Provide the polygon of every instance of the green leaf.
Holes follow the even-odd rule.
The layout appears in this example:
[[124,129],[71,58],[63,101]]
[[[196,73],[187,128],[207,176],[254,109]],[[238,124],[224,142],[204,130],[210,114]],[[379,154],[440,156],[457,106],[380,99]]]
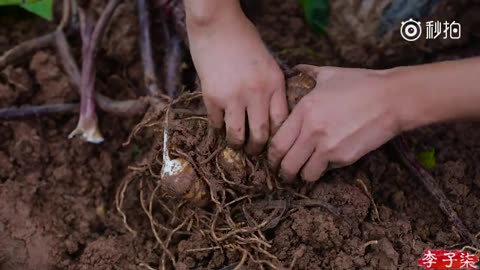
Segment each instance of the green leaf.
[[329,20],[329,0],[299,0],[301,5],[303,6],[304,11],[307,23],[311,27],[316,31],[322,33],[326,32]]
[[24,3],[35,2],[40,0],[34,0],[23,2],[25,1],[19,0],[0,0],[0,6],[5,6],[16,5],[20,5]]
[[427,168],[430,169],[432,169],[436,164],[435,149],[430,149],[432,150],[423,151],[417,154],[417,161]]
[[29,1],[32,3],[28,3],[21,5],[21,7],[47,20],[51,21],[53,17],[53,0],[43,0],[39,1]]

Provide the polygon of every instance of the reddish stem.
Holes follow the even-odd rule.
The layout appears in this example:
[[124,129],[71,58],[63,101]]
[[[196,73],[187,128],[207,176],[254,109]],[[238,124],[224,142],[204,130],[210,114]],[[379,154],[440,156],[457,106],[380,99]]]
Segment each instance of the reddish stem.
[[82,69],[80,75],[80,82],[81,102],[79,122],[76,129],[70,134],[70,138],[77,135],[81,135],[88,141],[94,143],[99,143],[104,140],[97,126],[97,119],[95,105],[95,80],[96,74],[95,61],[98,45],[112,16],[114,11],[120,0],[110,0],[100,16],[100,17],[95,25],[92,18],[83,9],[79,9],[80,25],[80,29],[82,40]]
[[[95,100],[97,105],[104,111],[122,116],[129,116],[143,114],[146,110],[149,103],[141,99],[135,99],[119,101],[113,100],[105,96],[98,92],[95,92]],[[59,31],[56,36],[56,47],[62,64],[65,71],[70,79],[71,83],[80,91],[80,71],[72,55],[64,33]]]

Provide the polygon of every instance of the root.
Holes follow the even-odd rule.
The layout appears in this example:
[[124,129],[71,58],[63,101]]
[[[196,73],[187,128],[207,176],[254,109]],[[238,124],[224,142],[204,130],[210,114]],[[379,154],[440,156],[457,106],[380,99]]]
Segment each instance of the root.
[[[264,232],[275,228],[284,220],[291,210],[300,207],[323,207],[336,216],[340,216],[339,211],[330,204],[305,197],[292,201],[283,199],[288,192],[283,189],[277,189],[278,184],[262,161],[255,158],[248,159],[246,167],[250,174],[238,183],[231,180],[217,158],[224,148],[224,141],[213,139],[201,146],[197,143],[209,133],[205,117],[198,117],[176,110],[180,108],[188,108],[189,104],[198,102],[201,97],[200,93],[183,93],[177,98],[169,101],[166,107],[155,107],[151,106],[141,123],[136,126],[127,143],[135,139],[141,129],[150,131],[148,137],[152,138],[151,151],[147,154],[138,167],[130,167],[137,173],[140,207],[145,214],[158,247],[160,268],[176,265],[178,260],[174,255],[172,247],[175,237],[182,234],[199,236],[209,244],[205,247],[193,248],[185,251],[186,253],[219,251],[223,253],[228,250],[239,254],[237,267],[253,264],[262,269],[284,269],[280,260],[270,252],[272,245]],[[165,197],[157,181],[162,181],[158,171],[164,162],[163,153],[163,136],[167,108],[172,108],[169,113],[173,116],[169,119],[170,139],[170,158],[182,158],[190,163],[200,179],[208,186],[210,201],[208,207],[200,208],[190,205],[184,200]],[[260,170],[271,181],[260,189],[252,184],[253,179]],[[250,209],[260,209],[264,211],[259,217]],[[270,190],[266,197],[265,190]]]
[[376,204],[372,196],[364,182],[359,178],[355,180],[362,188],[365,193],[365,194],[369,199],[371,203],[372,204],[376,219],[380,222],[381,222],[380,215],[379,217],[379,212]]
[[119,213],[122,217],[123,223],[126,229],[135,236],[138,235],[136,231],[130,227],[127,221],[127,216],[123,210],[122,210],[125,197],[125,193],[129,185],[133,180],[133,175],[132,177],[128,177],[122,182],[120,186],[117,190],[115,197],[115,200],[116,208]]
[[377,245],[378,244],[378,240],[372,240],[367,242],[362,246],[362,250],[364,250],[368,247],[373,245]]
[[140,265],[138,266],[143,267],[149,270],[156,270],[156,269],[150,266],[146,263],[142,263],[144,262],[138,264]]
[[303,244],[294,252],[292,261],[289,268],[291,270],[295,269],[294,268],[295,264],[299,258],[303,257],[306,248]]
[[462,252],[466,250],[474,251],[476,254],[480,254],[480,249],[470,246],[466,245],[468,246],[461,247],[463,248],[459,251],[463,251]]

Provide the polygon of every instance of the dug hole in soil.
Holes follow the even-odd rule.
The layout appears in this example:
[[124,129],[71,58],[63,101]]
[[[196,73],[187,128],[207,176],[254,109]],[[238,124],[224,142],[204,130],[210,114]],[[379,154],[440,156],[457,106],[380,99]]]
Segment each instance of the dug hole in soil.
[[[245,269],[291,266],[296,269],[414,269],[426,248],[462,247],[466,245],[440,210],[437,203],[416,179],[412,178],[388,146],[380,148],[349,167],[332,171],[314,184],[297,183],[287,187],[268,172],[264,158],[230,154],[236,161],[233,167],[222,161],[224,142],[208,128],[205,118],[172,112],[175,118],[169,121],[170,139],[169,150],[172,158],[183,158],[194,164],[197,177],[209,183],[205,187],[207,199],[222,204],[222,212],[212,201],[201,209],[165,195],[158,183],[162,165],[163,133],[166,111],[147,113],[145,117],[125,118],[99,113],[100,128],[106,140],[100,145],[89,144],[77,139],[66,139],[75,126],[78,116],[68,115],[0,123],[0,269],[157,269],[164,265],[171,268],[174,260],[176,269],[218,269],[242,261]],[[473,233],[480,232],[480,129],[478,124],[468,122],[427,127],[411,133],[409,139],[416,151],[435,148],[437,164],[431,171],[466,226]],[[345,54],[353,51],[335,46],[335,39],[327,39],[308,30],[296,1],[262,1],[263,17],[258,19],[258,27],[269,48],[289,66],[299,63],[344,66],[367,66],[381,64],[349,62]],[[137,44],[137,20],[134,2],[121,3],[112,23],[122,27],[112,27],[102,43],[97,62],[97,90],[117,99],[135,98],[142,87],[143,75]],[[25,62],[6,67],[0,74],[0,107],[79,101],[79,97],[71,85],[54,52],[48,49],[37,52]],[[21,13],[29,18],[17,19],[16,14],[0,17],[0,52],[4,51],[18,43],[47,32],[56,26]],[[422,57],[423,62],[460,58],[476,54],[469,45],[473,42],[450,47]],[[199,96],[191,95],[180,102],[197,103]]]

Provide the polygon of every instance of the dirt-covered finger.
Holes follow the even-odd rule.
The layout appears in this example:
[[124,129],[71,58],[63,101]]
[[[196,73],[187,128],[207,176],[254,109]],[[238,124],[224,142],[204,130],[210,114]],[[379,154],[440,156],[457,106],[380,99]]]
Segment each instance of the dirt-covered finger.
[[303,180],[311,182],[318,180],[324,173],[327,169],[328,165],[328,161],[326,160],[325,159],[325,154],[320,151],[315,150],[312,154],[307,162],[304,166],[301,173],[301,176]]
[[303,122],[299,110],[294,110],[290,116],[286,120],[280,128],[273,137],[268,147],[268,156],[269,164],[272,169],[276,170],[280,164],[283,158],[289,150],[294,143],[300,133],[300,130]]
[[305,137],[300,134],[294,144],[291,148],[287,153],[282,161],[279,174],[282,179],[288,182],[293,181],[304,165],[308,160],[314,151],[314,148]]
[[288,116],[288,112],[287,97],[286,99],[284,85],[281,90],[274,93],[271,98],[269,111],[270,113],[270,135],[273,136],[278,130],[282,124]]
[[204,103],[207,110],[207,113],[210,125],[214,128],[215,128],[219,129],[223,127],[224,121],[224,110],[209,99],[205,97],[204,99]]
[[269,112],[268,103],[263,105],[261,101],[254,100],[248,108],[247,106],[247,112],[249,128],[249,134],[248,141],[246,147],[246,152],[253,155],[257,155],[261,152],[269,137],[270,128],[269,127]]
[[232,148],[237,149],[241,148],[244,144],[245,140],[245,126],[246,112],[244,106],[233,105],[225,110],[225,114],[226,136],[227,144]]

